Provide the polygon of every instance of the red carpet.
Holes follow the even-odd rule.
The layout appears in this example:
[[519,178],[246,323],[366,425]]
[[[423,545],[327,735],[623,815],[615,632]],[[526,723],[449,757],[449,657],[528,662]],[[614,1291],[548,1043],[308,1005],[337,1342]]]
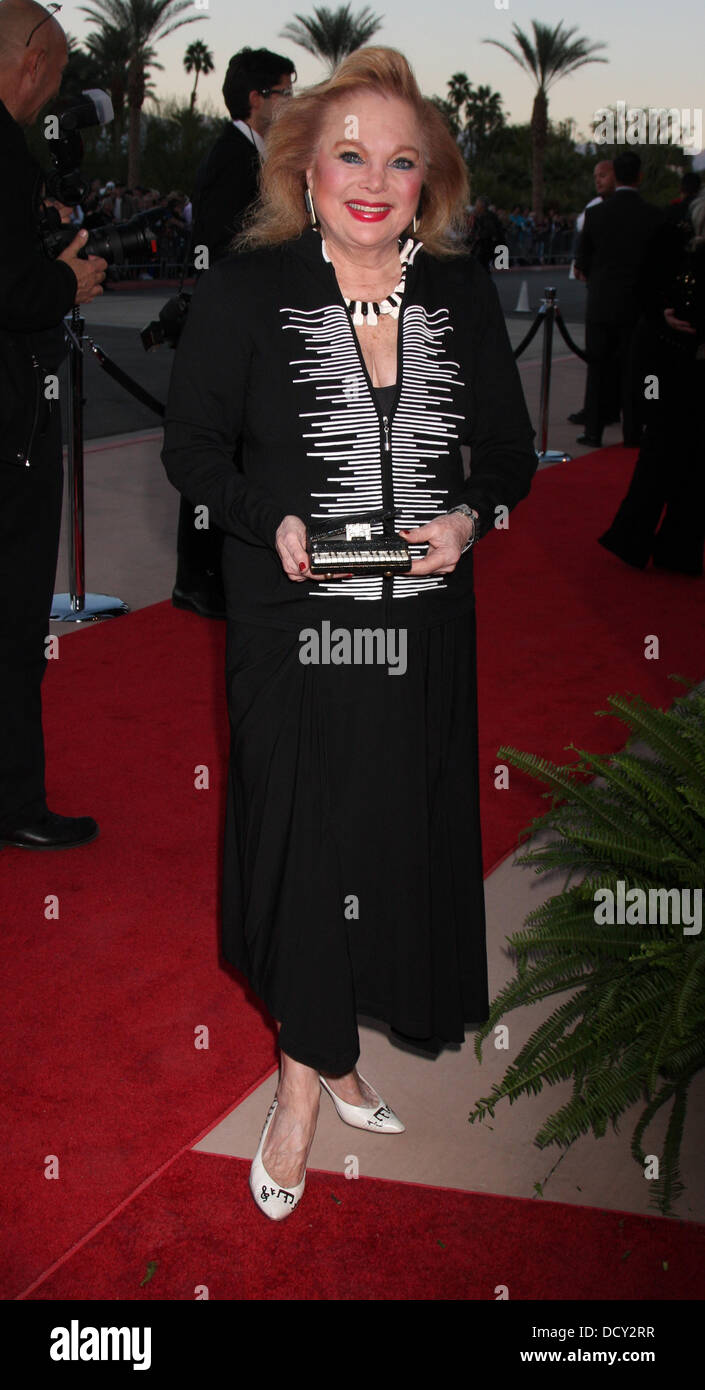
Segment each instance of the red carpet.
[[[497,746],[508,745],[566,762],[574,755],[563,750],[569,742],[603,754],[625,745],[627,729],[615,718],[593,718],[610,694],[633,692],[664,706],[686,691],[668,676],[676,673],[697,682],[705,678],[705,580],[652,569],[635,570],[606,551],[595,540],[608,526],[630,480],[637,451],[614,447],[538,473],[530,496],[509,517],[509,530],[484,537],[476,555],[479,688],[484,860],[487,872],[514,846],[516,832],[546,808],[537,783],[510,769],[510,790],[494,790],[493,774]],[[659,659],[645,658],[645,639],[652,634],[659,638]]]
[[[5,850],[0,858],[5,881],[6,997],[13,1001],[13,1027],[5,1034],[4,1061],[11,1092],[5,1115],[5,1251],[0,1292],[12,1297],[184,1146],[191,1143],[273,1068],[274,1038],[242,986],[218,966],[217,890],[227,726],[222,668],[224,625],[206,623],[165,603],[60,640],[60,655],[47,672],[45,695],[49,804],[67,814],[96,813],[102,834],[92,845],[56,856]],[[510,529],[485,538],[477,556],[484,853],[488,869],[513,847],[518,831],[543,807],[538,786],[512,771],[509,790],[494,790],[495,749],[503,742],[559,758],[570,739],[600,752],[623,745],[624,729],[617,721],[592,718],[611,692],[633,690],[667,704],[681,689],[666,679],[671,671],[702,679],[705,626],[705,583],[683,577],[630,570],[596,544],[626,487],[635,455],[616,448],[538,475],[531,497],[510,517]],[[644,638],[654,633],[660,640],[660,660],[644,660]],[[209,766],[210,790],[194,789],[194,769]],[[208,1048],[195,1047],[196,1029],[209,1029]],[[44,1176],[52,1155],[58,1159],[58,1179]]]
[[[348,1181],[340,1173],[311,1172],[303,1205],[289,1220],[275,1226],[254,1207],[247,1186],[247,1161],[187,1152],[29,1296],[46,1300],[103,1299],[193,1301],[200,1284],[214,1300],[495,1300],[497,1285],[507,1285],[510,1300],[584,1299],[647,1300],[699,1299],[705,1291],[705,1226],[547,1201],[501,1197],[364,1178]],[[141,1288],[150,1262],[157,1263],[151,1279]]]

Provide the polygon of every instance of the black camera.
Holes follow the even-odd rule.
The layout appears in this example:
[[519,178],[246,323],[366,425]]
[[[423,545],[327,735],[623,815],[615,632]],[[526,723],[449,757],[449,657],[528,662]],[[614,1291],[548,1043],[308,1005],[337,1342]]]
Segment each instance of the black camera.
[[141,330],[140,335],[144,349],[149,351],[166,343],[172,348],[176,347],[188,313],[191,297],[191,292],[182,290],[178,294],[169,300],[162,308],[157,319],[151,321]]
[[[88,189],[88,182],[82,172],[83,142],[79,130],[96,125],[105,125],[114,118],[111,97],[101,89],[89,89],[74,99],[59,113],[47,119],[45,136],[53,167],[45,178],[46,195],[70,206],[82,201]],[[137,214],[127,222],[120,224],[109,224],[91,229],[80,255],[83,259],[92,254],[102,257],[111,265],[151,260],[157,256],[157,246],[154,230],[171,215],[168,208],[154,208]],[[77,229],[62,225],[57,208],[44,208],[40,219],[39,228],[46,255],[57,258],[75,238]]]
[[[158,254],[157,242],[154,232],[170,215],[168,209],[160,207],[146,210],[137,214],[127,222],[119,224],[109,224],[91,229],[79,256],[83,258],[93,255],[103,257],[111,266],[153,260]],[[63,226],[57,209],[50,207],[44,210],[38,226],[46,254],[54,259],[75,239],[78,228]]]

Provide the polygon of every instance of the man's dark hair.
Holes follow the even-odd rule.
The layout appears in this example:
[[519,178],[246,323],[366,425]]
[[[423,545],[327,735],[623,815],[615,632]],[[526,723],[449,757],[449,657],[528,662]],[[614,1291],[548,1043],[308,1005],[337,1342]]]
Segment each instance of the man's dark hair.
[[696,197],[700,191],[701,181],[698,171],[689,171],[684,174],[681,180],[681,191],[685,199],[690,199]]
[[641,170],[641,161],[640,156],[632,151],[627,151],[617,155],[613,162],[616,181],[618,185],[634,185],[638,183]]
[[295,79],[296,69],[290,59],[263,48],[255,51],[246,46],[230,59],[222,90],[224,100],[232,119],[246,120],[250,113],[249,93],[254,90],[268,89],[276,84],[282,75],[289,74]]

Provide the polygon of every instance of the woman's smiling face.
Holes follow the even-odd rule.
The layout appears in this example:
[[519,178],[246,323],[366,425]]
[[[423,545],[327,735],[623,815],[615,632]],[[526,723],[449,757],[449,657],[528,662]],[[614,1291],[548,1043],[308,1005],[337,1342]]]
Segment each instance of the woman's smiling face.
[[413,109],[401,99],[358,90],[332,103],[322,125],[315,158],[306,175],[323,235],[348,253],[391,245],[411,223],[418,206],[424,175],[421,136]]

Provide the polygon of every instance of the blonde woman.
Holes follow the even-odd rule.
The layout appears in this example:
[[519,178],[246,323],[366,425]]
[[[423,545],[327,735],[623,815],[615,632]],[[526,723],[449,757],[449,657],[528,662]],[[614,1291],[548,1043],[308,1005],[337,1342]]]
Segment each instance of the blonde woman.
[[[488,990],[478,794],[473,545],[528,492],[536,464],[533,435],[495,290],[457,240],[469,191],[464,163],[438,112],[422,96],[407,61],[395,50],[370,46],[348,56],[331,77],[285,105],[270,130],[258,210],[237,254],[201,277],[177,354],[168,404],[163,461],[172,483],[226,532],[222,564],[227,601],[227,693],[232,735],[225,837],[222,937],[225,959],[243,972],[279,1027],[280,1079],[250,1174],[252,1197],[270,1219],[286,1218],[301,1201],[322,1084],[345,1122],[384,1135],[405,1129],[378,1091],[358,1073],[358,1014],[372,1017],[434,1052],[488,1016]],[[414,559],[409,573],[318,577],[311,571],[306,526],[366,515],[373,533],[401,533]],[[463,469],[462,444],[471,447],[471,477]]]

